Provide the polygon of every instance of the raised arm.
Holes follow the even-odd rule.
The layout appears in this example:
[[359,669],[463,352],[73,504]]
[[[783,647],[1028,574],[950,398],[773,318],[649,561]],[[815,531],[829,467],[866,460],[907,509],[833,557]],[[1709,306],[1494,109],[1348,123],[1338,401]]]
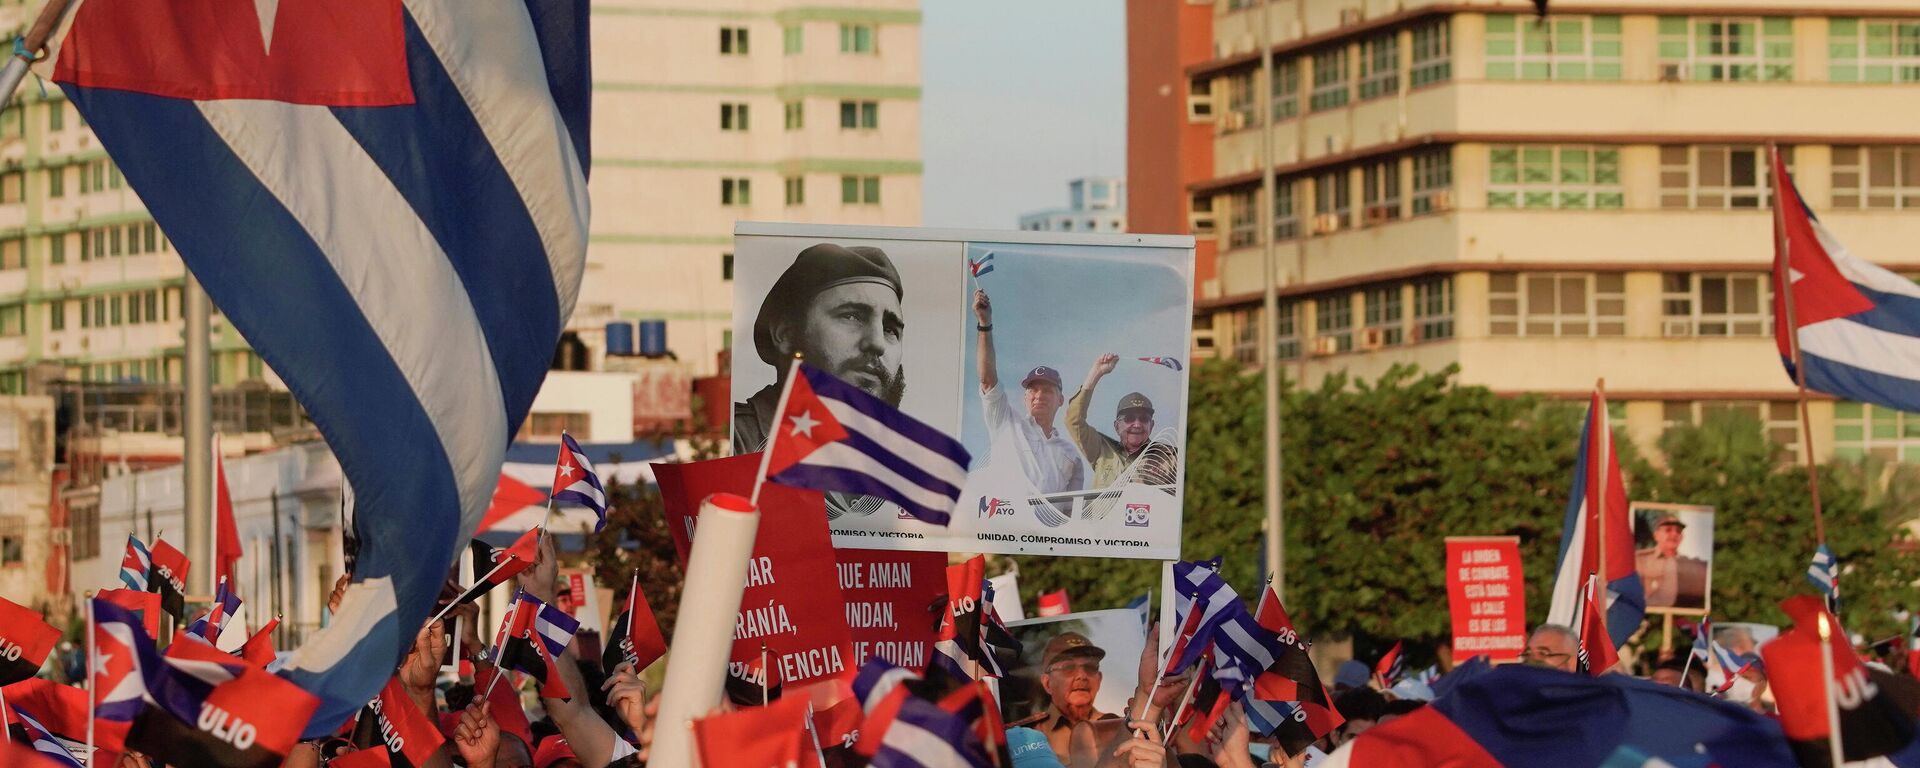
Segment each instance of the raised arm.
[[992,338],[992,309],[989,297],[983,289],[976,289],[973,302],[973,307],[977,322],[977,340],[976,349],[981,391],[995,388],[999,382]]

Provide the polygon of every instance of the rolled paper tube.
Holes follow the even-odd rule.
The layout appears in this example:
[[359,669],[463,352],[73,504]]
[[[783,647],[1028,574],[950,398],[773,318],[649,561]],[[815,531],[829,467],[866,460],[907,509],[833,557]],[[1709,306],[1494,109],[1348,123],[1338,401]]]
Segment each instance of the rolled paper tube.
[[702,502],[688,561],[677,621],[673,633],[649,763],[650,768],[693,768],[697,763],[689,725],[692,719],[705,716],[722,701],[727,666],[733,646],[732,640],[758,524],[759,510],[745,498],[730,494],[715,494]]

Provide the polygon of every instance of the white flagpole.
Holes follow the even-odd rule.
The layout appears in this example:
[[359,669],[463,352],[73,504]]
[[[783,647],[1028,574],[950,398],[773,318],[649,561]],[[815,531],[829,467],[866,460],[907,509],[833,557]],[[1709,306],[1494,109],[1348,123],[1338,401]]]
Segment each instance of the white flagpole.
[[[1688,652],[1686,661],[1683,665],[1680,687],[1684,689],[1688,688],[1688,673],[1690,669],[1692,661],[1695,655],[1690,648]],[[1711,647],[1709,646],[1708,652],[1711,653]]]
[[774,420],[765,443],[762,447],[762,456],[749,502],[757,508],[758,498],[769,468],[773,444],[777,438],[793,387],[795,378],[801,374],[798,368],[803,357],[797,352],[789,366],[787,378],[780,395],[774,416]]
[[817,764],[824,767],[826,764],[817,731],[814,722],[814,709],[809,700],[806,710],[805,726],[816,754]]
[[[0,713],[4,713],[9,711],[5,702],[4,687],[0,685]],[[0,727],[0,732],[4,732],[5,743],[12,743],[10,728]]]
[[95,689],[95,672],[97,668],[95,620],[92,603],[92,593],[88,591],[86,607],[87,654],[86,658],[87,668],[86,688],[88,699],[88,717],[86,737],[84,748],[88,766],[93,765],[97,697]]
[[[423,628],[442,618],[451,610],[459,604],[458,600],[450,603],[429,619],[423,624]],[[507,564],[503,562],[494,566],[481,580],[483,581],[488,579],[495,573]],[[467,589],[472,589],[470,585]],[[464,595],[465,591],[461,593]]]
[[763,707],[769,705],[769,684],[768,653],[767,645],[763,642],[760,649],[761,666],[760,671],[760,683]]
[[1831,628],[1827,614],[1823,611],[1818,618],[1818,633],[1821,647],[1820,651],[1823,673],[1822,681],[1823,695],[1830,734],[1829,746],[1831,765],[1840,767],[1844,762],[1844,752],[1839,713],[1834,687],[1835,661],[1830,640]]
[[497,684],[500,678],[509,672],[502,662],[504,643],[511,641],[512,626],[516,622],[521,603],[516,596],[513,609],[510,613],[506,627],[496,644],[494,660],[495,675],[480,698],[484,701],[489,699],[491,692]]

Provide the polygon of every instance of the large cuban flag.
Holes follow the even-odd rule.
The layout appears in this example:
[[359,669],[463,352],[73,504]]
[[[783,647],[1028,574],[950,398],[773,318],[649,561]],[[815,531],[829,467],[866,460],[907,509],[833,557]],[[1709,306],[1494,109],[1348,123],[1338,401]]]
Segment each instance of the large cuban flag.
[[[1629,525],[1628,502],[1603,393],[1597,390],[1592,395],[1577,454],[1570,496],[1564,522],[1548,618],[1548,622],[1582,631],[1579,620],[1580,601],[1589,575],[1600,575],[1606,591],[1606,627],[1616,649],[1641,625],[1645,615],[1645,594],[1635,566],[1633,538]],[[1601,533],[1606,541],[1604,567],[1601,562]]]
[[1807,389],[1904,411],[1920,411],[1920,284],[1853,256],[1820,222],[1802,200],[1775,149],[1772,161],[1776,190],[1774,207],[1776,256],[1773,277],[1775,333],[1778,349],[1790,377],[1795,375],[1786,305],[1787,295],[1782,272],[1791,276],[1793,314]]
[[309,731],[330,731],[379,691],[414,638],[454,559],[486,511],[512,430],[525,418],[577,293],[586,257],[588,92],[587,0],[83,0],[57,50],[54,75],[211,297],[302,403],[336,455],[354,492],[359,553],[351,587],[331,625],[292,654],[281,674],[322,699]]

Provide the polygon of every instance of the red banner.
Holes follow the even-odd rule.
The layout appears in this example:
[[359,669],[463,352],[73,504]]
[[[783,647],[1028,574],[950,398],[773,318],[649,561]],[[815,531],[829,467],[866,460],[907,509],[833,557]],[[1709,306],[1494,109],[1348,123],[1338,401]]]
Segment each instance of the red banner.
[[839,549],[835,551],[853,644],[853,667],[857,669],[875,655],[898,666],[919,670],[926,666],[941,614],[934,601],[945,590],[947,554],[939,552]]
[[1494,662],[1518,658],[1526,643],[1526,626],[1522,572],[1517,536],[1447,537],[1447,586],[1453,638],[1453,657],[1457,664],[1475,656],[1486,656]]
[[[737,664],[760,661],[763,643],[775,668],[773,677],[786,684],[801,684],[855,673],[859,664],[853,657],[844,599],[836,578],[834,556],[820,493],[767,484],[759,495],[760,518],[735,631],[731,661]],[[719,491],[748,496],[760,461],[758,453],[693,463],[652,465],[662,496],[665,518],[684,569],[701,500]]]

